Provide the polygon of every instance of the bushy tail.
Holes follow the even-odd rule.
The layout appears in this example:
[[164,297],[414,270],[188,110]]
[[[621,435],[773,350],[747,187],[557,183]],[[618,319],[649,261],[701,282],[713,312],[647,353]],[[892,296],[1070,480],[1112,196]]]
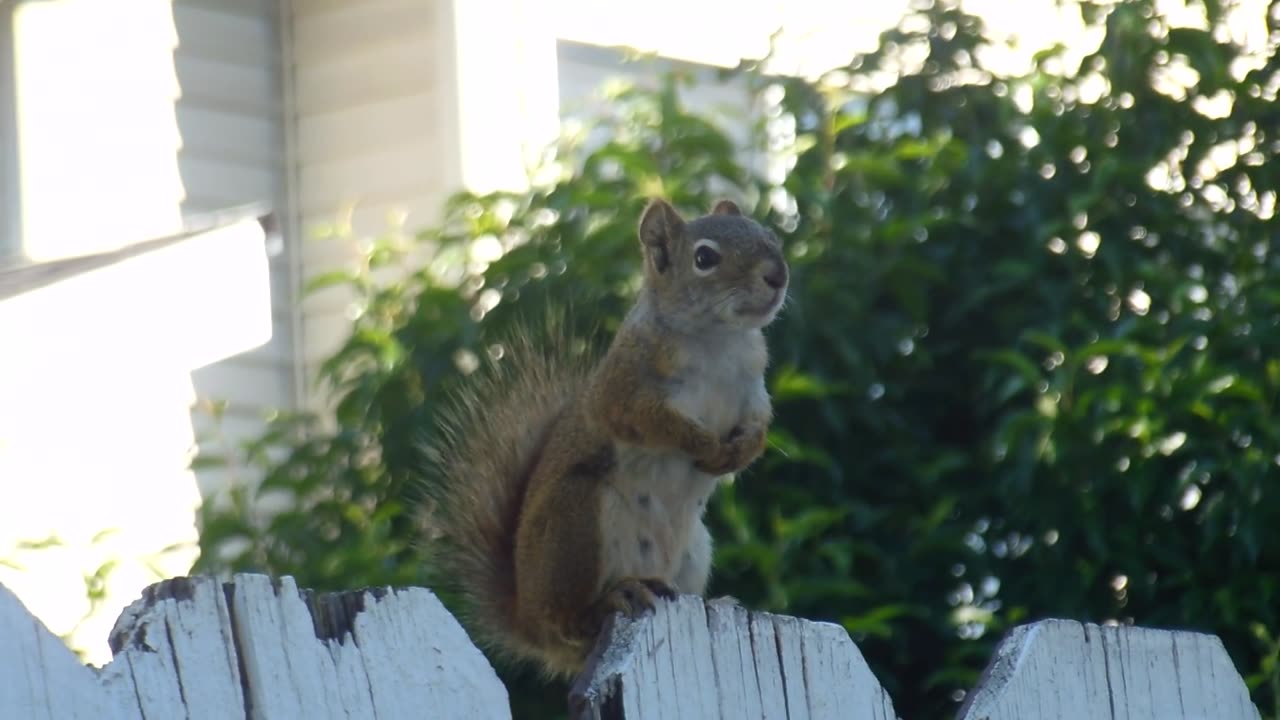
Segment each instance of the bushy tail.
[[518,659],[538,661],[537,648],[526,644],[515,623],[514,538],[524,491],[553,421],[584,387],[589,372],[589,353],[571,353],[557,323],[549,323],[548,339],[540,343],[528,330],[520,330],[502,345],[503,355],[466,379],[466,388],[452,399],[424,448],[428,462],[427,495],[428,550],[436,585],[454,593],[462,600],[461,617],[475,642]]

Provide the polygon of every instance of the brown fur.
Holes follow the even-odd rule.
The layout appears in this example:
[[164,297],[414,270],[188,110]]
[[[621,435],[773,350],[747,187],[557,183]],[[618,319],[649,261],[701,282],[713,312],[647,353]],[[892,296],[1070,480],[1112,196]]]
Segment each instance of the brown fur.
[[539,660],[540,648],[523,642],[513,631],[515,587],[513,533],[519,517],[527,482],[537,464],[555,418],[573,405],[589,374],[589,366],[581,359],[575,360],[559,343],[540,348],[527,332],[521,332],[504,344],[504,358],[479,372],[443,413],[431,443],[424,449],[435,483],[426,488],[432,504],[428,522],[441,541],[429,545],[440,581],[459,590],[465,605],[464,619],[476,640],[525,660]]
[[[468,607],[467,623],[480,641],[537,664],[548,674],[564,676],[578,671],[606,616],[617,611],[634,617],[652,607],[657,597],[703,590],[710,567],[710,539],[699,518],[719,475],[741,470],[761,454],[771,413],[762,377],[767,359],[761,328],[772,320],[785,296],[786,267],[775,237],[724,200],[709,215],[687,223],[666,202],[654,201],[641,219],[639,234],[646,258],[644,291],[596,369],[568,358],[559,347],[540,351],[524,334],[508,345],[508,357],[457,400],[429,454],[438,471],[436,527],[446,541],[436,563],[461,589]],[[710,243],[721,259],[713,269],[697,266],[695,252]]]

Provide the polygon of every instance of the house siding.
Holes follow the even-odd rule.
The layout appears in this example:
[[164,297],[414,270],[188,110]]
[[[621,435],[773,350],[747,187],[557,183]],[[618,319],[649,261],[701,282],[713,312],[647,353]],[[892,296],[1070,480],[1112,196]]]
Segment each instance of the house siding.
[[[434,222],[447,196],[459,186],[454,106],[449,84],[453,49],[451,3],[446,0],[371,0],[354,4],[321,0],[291,0],[289,19],[292,39],[293,123],[299,225],[307,236],[320,226],[345,226],[346,232],[302,242],[301,269],[304,278],[360,264],[359,238],[379,235],[393,229],[388,217],[398,216],[410,231]],[[337,287],[306,298],[301,305],[302,351],[305,376],[310,383],[319,364],[343,341],[351,325],[346,313],[352,296]]]
[[[93,0],[22,0],[3,4],[4,24],[13,23],[12,46],[0,40],[0,53],[12,49],[13,90],[4,94],[0,112],[14,114],[11,133],[16,153],[0,152],[0,164],[17,157],[16,180],[6,189],[0,176],[0,224],[15,225],[23,254],[36,263],[103,252],[179,232],[211,213],[252,204],[289,216],[278,0],[161,0],[157,2],[104,3]],[[295,406],[292,236],[273,239],[269,266],[272,330],[270,342],[190,371],[198,398],[236,397],[227,412],[260,420],[265,409]],[[240,303],[249,291],[228,286],[226,304]],[[241,387],[270,383],[272,392],[244,393]],[[3,213],[12,204],[18,212]]]
[[[284,217],[293,210],[288,206],[284,102],[279,3],[274,0],[174,0],[173,19],[179,42],[173,52],[180,93],[173,108],[182,140],[177,162],[185,191],[182,211],[187,216],[248,204],[266,205]],[[197,398],[224,401],[228,404],[221,431],[234,440],[252,436],[261,430],[264,415],[272,409],[290,409],[296,406],[295,390],[292,253],[296,252],[294,238],[286,237],[269,258],[272,334],[267,344],[191,372]],[[198,439],[211,434],[210,420],[198,412],[192,416]]]
[[[187,469],[191,446],[199,439],[190,417],[197,391],[190,368],[205,367],[244,404],[283,400],[270,373],[254,374],[220,360],[251,347],[272,346],[264,226],[253,216],[188,236],[163,239],[109,253],[0,271],[0,337],[40,338],[40,342],[17,342],[0,356],[0,557],[22,542],[57,535],[64,547],[35,555],[27,573],[0,567],[0,581],[18,593],[52,630],[70,632],[86,611],[82,578],[91,575],[105,558],[118,563],[106,580],[104,604],[74,633],[73,642],[96,664],[111,658],[105,639],[115,617],[153,578],[147,567],[152,561],[165,575],[184,575],[195,557],[195,508],[230,478],[228,474],[194,473]],[[254,432],[250,421],[231,414],[223,427],[229,437]]]
[[21,255],[20,235],[21,231],[20,206],[18,199],[18,177],[15,103],[9,100],[14,97],[14,47],[12,29],[14,8],[13,4],[0,4],[0,102],[0,139],[0,265]]
[[739,160],[754,171],[762,173],[769,172],[778,159],[756,150],[759,144],[750,142],[756,125],[765,116],[744,75],[722,79],[717,76],[719,68],[705,64],[661,58],[652,58],[637,62],[628,61],[624,50],[560,39],[557,43],[557,63],[560,114],[562,119],[586,121],[607,111],[609,101],[602,91],[611,82],[623,82],[650,89],[657,89],[665,73],[675,71],[692,74],[698,80],[695,87],[681,90],[681,99],[690,111],[711,116],[743,152]]

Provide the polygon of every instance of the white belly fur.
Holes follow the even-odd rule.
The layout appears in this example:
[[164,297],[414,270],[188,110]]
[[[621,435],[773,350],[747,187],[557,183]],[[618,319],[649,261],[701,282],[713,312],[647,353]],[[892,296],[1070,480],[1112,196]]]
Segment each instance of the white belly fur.
[[[700,594],[704,591],[711,562],[710,538],[701,522],[705,506],[719,478],[696,470],[686,454],[621,444],[610,488],[603,494],[602,525],[606,541],[602,551],[606,582],[625,577],[660,578],[682,592]],[[767,358],[762,334],[755,330],[736,334],[729,343],[709,344],[705,351],[690,355],[673,385],[669,405],[722,438],[744,422],[766,420],[771,410],[763,376]]]

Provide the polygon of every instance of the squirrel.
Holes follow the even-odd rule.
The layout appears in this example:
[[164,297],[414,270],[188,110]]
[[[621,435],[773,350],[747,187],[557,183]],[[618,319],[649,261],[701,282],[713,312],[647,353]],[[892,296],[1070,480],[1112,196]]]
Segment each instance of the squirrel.
[[686,222],[664,199],[649,202],[637,228],[644,259],[644,281],[639,296],[598,365],[572,356],[553,342],[541,347],[525,331],[516,334],[491,372],[472,379],[443,414],[435,437],[425,448],[436,475],[432,524],[436,535],[434,570],[461,595],[464,623],[479,643],[540,667],[549,679],[579,673],[607,617],[616,612],[635,618],[652,609],[657,598],[704,593],[711,569],[712,539],[702,520],[705,504],[722,477],[741,471],[762,454],[772,409],[764,378],[768,355],[762,329],[775,319],[786,299],[789,271],[776,234],[744,215],[732,201],[722,200],[706,215]]

